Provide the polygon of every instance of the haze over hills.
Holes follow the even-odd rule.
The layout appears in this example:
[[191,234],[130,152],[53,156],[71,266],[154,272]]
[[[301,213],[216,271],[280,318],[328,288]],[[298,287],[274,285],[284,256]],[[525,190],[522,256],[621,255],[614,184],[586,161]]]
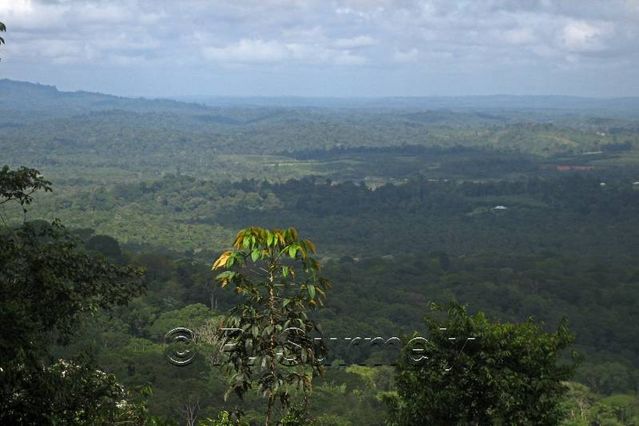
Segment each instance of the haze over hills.
[[[439,177],[443,164],[434,160],[429,149],[474,149],[518,152],[533,156],[577,155],[628,146],[636,140],[639,112],[639,98],[599,99],[588,98],[509,96],[447,98],[384,98],[352,99],[322,98],[215,98],[207,100],[208,104],[159,99],[129,98],[86,92],[63,92],[51,86],[0,79],[0,140],[4,161],[10,164],[25,164],[45,169],[50,167],[67,177],[80,175],[100,180],[141,174],[150,178],[178,169],[187,174],[230,178],[261,177],[283,179],[313,174],[339,179],[387,179],[418,173]],[[357,150],[386,149],[397,149],[396,170],[387,176],[380,176],[380,169],[370,167],[371,155],[388,158],[389,152],[362,152]],[[409,152],[400,150],[407,146],[421,147],[410,168],[403,159]],[[625,161],[635,162],[635,157],[627,156]],[[334,167],[340,161],[345,167]]]
[[553,95],[538,96],[524,95],[476,95],[472,96],[403,97],[346,97],[342,98],[336,97],[231,97],[191,96],[175,97],[176,100],[189,101],[215,106],[259,105],[265,106],[316,107],[379,108],[416,109],[449,109],[453,110],[484,109],[506,110],[513,109],[523,109],[594,110],[599,110],[603,113],[637,113],[639,109],[639,97],[599,98]]
[[202,95],[177,97],[173,99],[131,98],[83,91],[68,92],[59,90],[54,86],[4,79],[0,81],[0,110],[8,109],[16,111],[31,111],[54,110],[61,114],[118,109],[139,112],[203,112],[208,107],[249,107],[253,106],[338,108],[371,109],[428,109],[457,111],[480,110],[506,111],[513,110],[559,110],[560,112],[581,111],[595,112],[601,116],[628,115],[639,115],[639,97],[599,98],[551,95],[543,96],[492,95],[487,96],[435,97],[369,97],[365,98],[309,97],[221,97]]
[[157,111],[198,111],[204,108],[196,104],[164,99],[158,99],[128,98],[99,93],[80,91],[70,92],[60,91],[54,86],[35,83],[2,79],[0,83],[0,109],[18,111],[45,111],[62,115],[70,113],[74,114],[85,113],[89,111],[100,111],[114,109],[120,109],[140,112]]

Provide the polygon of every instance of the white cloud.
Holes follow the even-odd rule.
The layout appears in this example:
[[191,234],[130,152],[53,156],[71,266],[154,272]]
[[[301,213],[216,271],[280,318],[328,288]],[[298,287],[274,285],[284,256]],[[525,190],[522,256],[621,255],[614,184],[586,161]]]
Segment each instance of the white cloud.
[[537,40],[531,29],[527,28],[518,28],[503,32],[503,38],[507,43],[515,45],[522,45],[529,44]]
[[354,54],[349,51],[341,51],[336,54],[333,58],[334,63],[338,65],[363,65],[368,62],[366,57],[359,55]]
[[0,3],[0,12],[3,16],[12,15],[16,15],[28,13],[33,10],[33,5],[31,0],[2,0]]
[[419,65],[428,63],[428,70],[448,76],[451,69],[466,80],[486,73],[484,80],[494,80],[494,70],[523,74],[534,68],[539,75],[553,76],[554,70],[566,66],[574,70],[585,67],[595,75],[607,75],[598,71],[608,69],[635,69],[639,67],[639,4],[636,0],[617,0],[576,2],[569,0],[543,1],[497,0],[474,1],[454,0],[252,0],[235,1],[165,0],[0,0],[0,20],[7,24],[8,32],[3,35],[7,43],[0,51],[3,68],[28,80],[35,63],[46,69],[47,64],[63,63],[98,71],[106,66],[120,67],[125,72],[143,72],[151,68],[160,75],[165,68],[174,76],[188,68],[209,75],[211,70],[240,64],[243,72],[264,76],[263,70],[277,66],[282,75],[293,75],[300,70],[310,73],[320,67],[327,79],[336,78],[343,68],[352,67],[360,72],[383,73],[396,69],[406,72],[425,69]]
[[285,43],[272,40],[267,41],[259,39],[243,39],[238,42],[219,47],[206,47],[202,49],[203,56],[212,61],[223,64],[264,64],[293,62],[311,64],[360,65],[367,63],[365,56],[353,54],[349,49],[336,49],[324,46],[320,43]]
[[608,29],[600,25],[599,26],[585,21],[572,21],[565,25],[561,34],[561,39],[565,47],[571,51],[576,51],[574,52],[597,50],[604,48],[602,37],[608,33]]
[[238,42],[222,47],[207,47],[203,48],[203,53],[206,58],[219,62],[240,63],[269,63],[279,61],[284,59],[290,54],[285,46],[273,41],[265,41],[258,39],[243,39]]
[[334,41],[333,45],[337,48],[344,49],[354,49],[371,46],[375,44],[375,40],[369,36],[361,35],[356,37],[348,38],[340,38]]

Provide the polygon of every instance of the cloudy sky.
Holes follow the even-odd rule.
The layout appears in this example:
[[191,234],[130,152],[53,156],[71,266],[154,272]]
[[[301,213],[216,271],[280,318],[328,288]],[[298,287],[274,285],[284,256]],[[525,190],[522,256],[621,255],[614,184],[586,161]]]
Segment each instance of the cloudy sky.
[[202,95],[243,96],[407,96],[501,94],[563,94],[589,96],[639,96],[639,0],[422,0],[0,0],[0,21],[6,23],[5,46],[0,47],[0,77],[53,84],[64,90],[88,90],[125,95],[156,96]]

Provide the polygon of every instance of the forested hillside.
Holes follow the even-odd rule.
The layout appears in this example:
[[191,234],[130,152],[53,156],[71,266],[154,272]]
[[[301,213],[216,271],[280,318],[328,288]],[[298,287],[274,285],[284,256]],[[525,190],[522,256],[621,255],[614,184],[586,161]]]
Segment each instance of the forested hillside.
[[[34,364],[70,359],[112,375],[107,394],[94,409],[110,419],[135,416],[169,424],[217,418],[223,410],[255,424],[264,418],[263,401],[255,392],[223,400],[227,385],[222,372],[202,350],[188,366],[178,367],[167,361],[166,332],[184,326],[211,340],[223,319],[252,291],[234,292],[222,286],[211,266],[217,258],[229,272],[237,273],[227,253],[239,231],[249,228],[294,229],[315,244],[322,275],[332,283],[321,306],[315,287],[304,287],[310,318],[328,340],[325,375],[315,378],[307,414],[319,425],[410,424],[415,408],[407,398],[426,379],[445,387],[446,380],[426,369],[390,365],[397,352],[344,344],[342,339],[433,335],[433,358],[449,359],[438,326],[481,334],[489,344],[461,359],[469,365],[490,359],[509,364],[509,351],[537,354],[513,369],[551,372],[558,385],[539,382],[544,396],[556,401],[532,413],[519,409],[521,424],[636,424],[639,418],[639,264],[639,121],[633,100],[600,101],[577,99],[457,99],[443,106],[434,100],[325,101],[310,105],[257,105],[262,101],[218,101],[216,106],[160,100],[130,99],[83,92],[65,93],[51,87],[0,80],[0,163],[12,166],[3,171],[0,211],[5,265],[3,294],[11,295],[11,284],[26,267],[76,283],[116,279],[122,292],[101,294],[109,286],[96,285],[94,294],[64,293],[59,300],[75,301],[64,320],[72,324],[41,341],[46,348]],[[292,249],[288,262],[307,262],[312,250],[289,230],[276,245],[270,233],[261,242],[236,240],[235,251],[246,250],[245,261],[276,260],[272,247]],[[488,389],[513,393],[512,405],[486,406],[506,418],[526,404],[518,379],[498,378],[509,386]],[[418,400],[435,408],[466,400],[443,398],[464,391],[461,386],[443,391],[441,400],[427,394]],[[34,306],[12,302],[8,295],[2,302],[12,320],[25,317]],[[48,269],[49,243],[63,245],[69,253]],[[554,364],[569,361],[572,348],[583,358],[572,375]],[[430,310],[432,301],[442,306],[457,301],[446,317]],[[51,183],[42,182],[40,174],[12,175],[19,165],[36,169]],[[290,393],[293,408],[306,396],[305,390]],[[114,400],[127,399],[131,411],[121,414]],[[16,247],[26,243],[32,250],[27,263]],[[480,417],[451,418],[444,410],[433,423]],[[27,395],[29,375],[16,377]],[[550,350],[545,354],[531,349],[538,343]],[[489,379],[470,375],[477,387]],[[36,335],[36,326],[25,321],[25,330]],[[32,362],[18,357],[14,369]],[[82,265],[79,278],[68,272]],[[68,392],[76,392],[79,385],[70,382]],[[297,412],[281,410],[282,419]],[[12,399],[11,414],[20,411]],[[291,279],[287,268],[280,279]]]

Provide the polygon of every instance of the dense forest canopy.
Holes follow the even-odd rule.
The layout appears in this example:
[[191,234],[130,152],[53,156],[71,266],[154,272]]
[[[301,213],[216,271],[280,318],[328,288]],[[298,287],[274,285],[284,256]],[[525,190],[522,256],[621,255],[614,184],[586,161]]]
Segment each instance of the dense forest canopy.
[[[91,414],[61,408],[69,401],[63,397],[50,403],[50,416],[99,416],[105,424],[122,415],[161,422],[226,424],[263,422],[264,402],[259,394],[245,392],[223,399],[229,384],[206,350],[220,343],[215,332],[235,311],[263,307],[254,286],[237,293],[220,288],[210,263],[227,251],[239,230],[294,228],[317,245],[317,261],[325,278],[334,283],[323,306],[308,314],[308,328],[315,324],[327,340],[326,372],[312,380],[313,390],[307,406],[297,404],[306,392],[262,385],[267,400],[286,396],[274,413],[289,425],[300,419],[320,425],[410,424],[428,403],[436,422],[482,422],[486,413],[542,424],[634,424],[639,416],[639,328],[639,226],[639,109],[632,99],[525,98],[427,99],[289,101],[260,99],[183,102],[124,98],[85,92],[66,93],[49,86],[2,80],[0,86],[0,163],[10,165],[0,175],[1,210],[3,314],[23,339],[24,353],[11,352],[11,367],[26,366],[42,375],[22,373],[9,378],[27,393],[66,368],[88,389],[103,389]],[[345,344],[343,338],[409,338],[414,332],[433,336],[432,354],[442,360],[454,353],[435,329],[443,324],[484,334],[486,344],[466,353],[465,366],[482,366],[484,361],[518,364],[512,376],[488,369],[496,380],[486,395],[512,393],[512,404],[496,404],[490,397],[454,418],[443,407],[479,399],[469,383],[467,395],[431,369],[395,363],[398,351]],[[176,327],[188,327],[202,338],[198,354],[188,366],[178,368],[167,361],[165,334]],[[554,383],[541,383],[537,411],[525,409],[527,370],[554,372]],[[42,283],[67,289],[57,312],[37,303],[23,305],[12,302],[48,289]],[[510,351],[532,351],[520,337],[552,347],[553,357],[509,358]],[[245,258],[260,263],[273,245],[267,237],[258,250],[247,242]],[[450,309],[448,318],[428,316],[431,301],[444,305],[452,301],[468,306]],[[573,376],[556,366],[571,358],[565,348],[570,344],[582,357]],[[425,380],[439,385],[441,398],[426,393],[410,398]],[[9,390],[4,415],[16,420],[20,408]],[[57,279],[37,281],[19,274],[26,268]],[[468,367],[476,386],[490,380]],[[91,292],[75,293],[80,282],[94,282]],[[130,410],[119,410],[115,398],[127,399]],[[26,296],[11,287],[19,275]],[[78,382],[57,384],[73,394]],[[43,323],[55,328],[51,334],[36,332]],[[16,347],[3,337],[3,355]],[[251,373],[235,384],[249,388]],[[106,383],[94,374],[97,370],[109,375]],[[242,297],[254,292],[252,304]],[[268,341],[254,338],[271,351]],[[39,343],[36,352],[27,338]]]

